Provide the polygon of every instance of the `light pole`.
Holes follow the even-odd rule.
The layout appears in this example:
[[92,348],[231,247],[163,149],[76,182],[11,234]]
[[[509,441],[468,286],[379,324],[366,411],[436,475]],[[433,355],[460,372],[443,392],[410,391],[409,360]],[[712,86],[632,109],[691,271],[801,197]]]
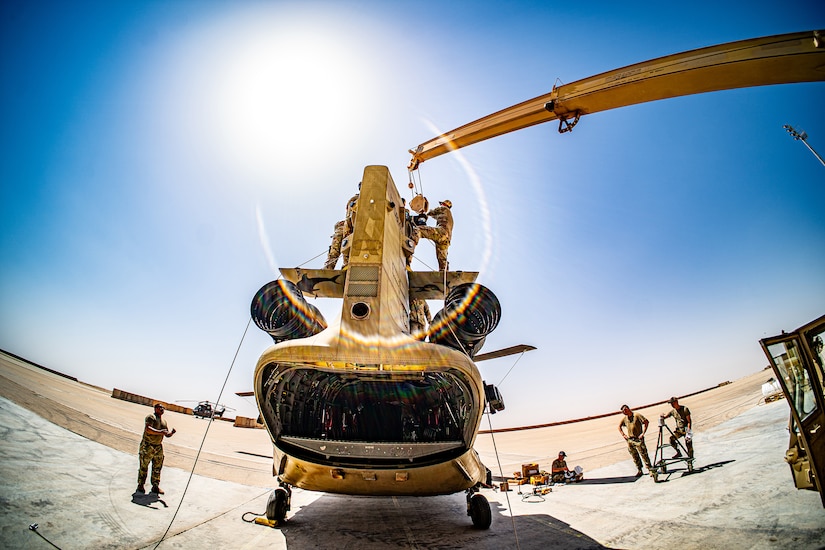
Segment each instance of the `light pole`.
[[819,154],[806,142],[807,136],[808,138],[806,131],[798,132],[791,126],[786,124],[782,127],[796,140],[801,140],[809,150],[813,153],[823,166],[825,166],[825,162]]

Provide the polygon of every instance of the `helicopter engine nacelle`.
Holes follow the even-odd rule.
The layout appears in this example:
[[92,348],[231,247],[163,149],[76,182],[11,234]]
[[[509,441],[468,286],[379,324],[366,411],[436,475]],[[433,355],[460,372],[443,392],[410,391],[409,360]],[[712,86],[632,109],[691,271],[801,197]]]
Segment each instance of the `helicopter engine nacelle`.
[[495,329],[500,319],[501,311],[499,300],[489,289],[477,283],[466,283],[456,287],[448,294],[444,308],[435,315],[431,324],[430,342],[447,346],[465,352],[472,357],[480,350],[488,334]]
[[294,283],[280,278],[263,286],[254,296],[251,306],[251,316],[257,326],[271,336],[276,343],[288,340],[307,337],[317,334],[327,327],[327,323],[320,312],[316,307],[305,300],[302,293]]

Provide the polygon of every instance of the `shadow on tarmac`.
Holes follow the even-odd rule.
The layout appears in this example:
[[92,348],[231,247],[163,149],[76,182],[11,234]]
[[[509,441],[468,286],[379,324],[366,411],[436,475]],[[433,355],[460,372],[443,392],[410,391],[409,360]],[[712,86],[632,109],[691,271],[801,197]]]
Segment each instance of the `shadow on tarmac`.
[[599,485],[608,484],[631,483],[637,482],[636,481],[641,478],[633,475],[629,476],[612,477],[600,478],[585,478],[577,483],[584,485]]
[[160,498],[158,494],[149,492],[150,493],[144,493],[136,492],[132,494],[132,503],[140,505],[148,508],[157,509],[161,507],[152,505],[159,502],[164,508],[169,508],[166,502]]
[[679,477],[689,476],[705,472],[709,470],[723,466],[730,463],[735,462],[735,460],[728,460],[706,465],[699,468],[694,468],[694,471],[690,471],[686,468],[668,468],[667,473],[659,473],[659,483],[668,482],[673,475],[677,474],[681,474]]
[[548,514],[529,514],[510,517],[508,509],[495,501],[490,502],[493,520],[490,530],[475,529],[466,513],[466,502],[463,494],[428,497],[384,497],[350,496],[326,494],[297,511],[280,528],[289,548],[323,547],[329,543],[330,531],[335,531],[336,547],[357,549],[401,547],[440,548],[506,548],[515,546],[517,533],[520,549],[542,549],[551,547],[587,549],[599,549],[606,548],[595,540]]
[[734,462],[736,460],[725,460],[727,461],[722,461],[711,464],[706,465],[699,468],[694,468],[693,472],[687,472],[682,475],[692,475],[710,470],[718,467],[722,467],[727,464]]

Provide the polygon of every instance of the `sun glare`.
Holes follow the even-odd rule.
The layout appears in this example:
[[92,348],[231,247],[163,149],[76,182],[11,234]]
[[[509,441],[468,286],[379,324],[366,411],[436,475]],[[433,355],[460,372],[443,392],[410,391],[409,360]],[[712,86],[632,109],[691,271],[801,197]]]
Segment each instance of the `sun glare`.
[[303,172],[317,167],[319,157],[329,162],[346,154],[346,148],[368,138],[370,115],[380,99],[376,86],[376,64],[365,44],[349,28],[345,21],[302,17],[264,11],[257,15],[246,13],[242,16],[221,19],[193,34],[184,46],[185,60],[177,66],[190,74],[176,74],[176,80],[185,86],[178,108],[185,112],[172,114],[180,120],[187,113],[197,136],[206,146],[212,161],[219,161],[232,173],[256,180],[287,172]]

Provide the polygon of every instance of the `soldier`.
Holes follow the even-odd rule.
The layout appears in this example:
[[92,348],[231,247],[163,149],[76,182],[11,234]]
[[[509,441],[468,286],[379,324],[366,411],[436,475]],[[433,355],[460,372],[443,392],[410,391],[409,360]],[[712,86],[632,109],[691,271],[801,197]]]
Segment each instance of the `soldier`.
[[[673,408],[669,413],[660,415],[662,419],[669,417],[673,417],[676,421],[676,430],[670,438],[670,443],[676,452],[673,458],[681,458],[682,455],[677,443],[678,439],[685,436],[691,432],[692,423],[691,418],[691,413],[688,407],[680,405],[677,397],[672,397],[669,402]],[[693,447],[692,438],[689,436],[685,438],[685,444],[689,458],[693,458]]]
[[162,419],[165,408],[161,403],[155,403],[154,408],[154,413],[146,416],[143,436],[139,451],[139,461],[138,484],[136,492],[145,493],[144,484],[147,478],[149,462],[152,462],[152,468],[151,481],[152,485],[151,492],[157,494],[164,494],[163,490],[159,487],[161,470],[164,459],[162,443],[164,437],[170,437],[176,432],[175,428],[169,431],[166,421]]
[[429,307],[426,300],[416,298],[410,301],[410,332],[413,337],[422,340],[426,337],[426,331],[428,326],[431,321],[431,315]]
[[440,206],[427,213],[427,215],[434,218],[436,222],[436,227],[432,227],[423,225],[416,228],[421,237],[431,240],[435,245],[437,258],[439,266],[439,271],[444,271],[448,269],[447,253],[450,244],[453,225],[453,219],[451,211],[452,202],[449,200],[440,201]]
[[[324,267],[326,269],[335,269],[336,264],[341,254],[341,247],[346,230],[346,220],[343,220],[336,223],[334,227],[334,233],[332,237],[332,242],[329,248],[328,257]],[[348,261],[348,251],[344,259],[344,266]]]
[[406,205],[406,201],[402,196],[402,206],[404,217],[403,224],[404,222],[404,235],[412,241],[413,245],[413,252],[408,255],[405,254],[406,266],[410,271],[414,251],[420,239],[420,236],[416,228],[416,225],[414,219]]
[[[627,405],[622,405],[621,411],[625,416],[619,424],[618,429],[622,436],[627,441],[628,447],[628,451],[633,459],[637,469],[636,477],[643,476],[642,465],[643,461],[654,481],[658,481],[656,471],[651,465],[644,438],[649,422],[645,417],[638,413],[634,413]],[[624,431],[623,427],[627,427],[627,435]]]
[[[351,234],[354,228],[355,215],[357,210],[357,204],[360,194],[360,189],[361,183],[358,184],[359,193],[357,193],[347,202],[345,219],[336,223],[334,227],[334,233],[332,237],[332,243],[329,248],[328,255],[324,268],[334,270],[338,259],[341,255],[341,248],[344,238]],[[348,265],[350,247],[343,252],[343,258],[342,269]]]
[[566,452],[560,451],[557,459],[552,462],[551,469],[552,481],[558,483],[568,483],[572,481],[581,481],[583,477],[583,470],[577,466],[572,472],[568,467],[566,463]]

